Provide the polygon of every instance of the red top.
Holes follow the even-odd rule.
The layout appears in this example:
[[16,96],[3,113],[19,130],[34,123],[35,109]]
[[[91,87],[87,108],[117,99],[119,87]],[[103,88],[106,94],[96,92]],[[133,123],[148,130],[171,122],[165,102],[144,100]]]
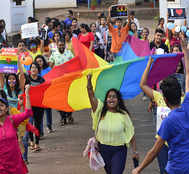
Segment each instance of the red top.
[[92,32],[88,32],[88,34],[87,35],[83,35],[82,33],[79,34],[78,39],[78,40],[88,48],[90,48],[90,42],[93,41],[94,41],[94,36]]

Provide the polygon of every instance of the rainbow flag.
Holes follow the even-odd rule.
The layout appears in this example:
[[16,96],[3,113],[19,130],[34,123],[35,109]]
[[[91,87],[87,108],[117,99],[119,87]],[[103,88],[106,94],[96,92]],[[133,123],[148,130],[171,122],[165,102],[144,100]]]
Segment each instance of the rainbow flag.
[[18,62],[17,58],[18,60],[16,53],[17,53],[17,49],[13,48],[3,48],[1,49],[0,60],[0,73],[16,73],[18,68],[17,67],[17,60]]
[[[46,81],[42,84],[36,87],[31,87],[31,101],[33,106],[46,107],[69,112],[90,108],[90,104],[87,92],[87,79],[86,77],[88,73],[93,73],[92,81],[96,97],[100,98],[103,101],[106,93],[108,89],[113,88],[120,90],[125,100],[126,99],[133,98],[141,92],[139,85],[141,78],[148,61],[149,56],[136,58],[126,61],[124,61],[122,56],[120,56],[120,61],[113,64],[109,64],[102,59],[96,55],[83,45],[75,38],[73,38],[72,43],[75,53],[75,57],[66,63],[61,65],[54,68],[47,74],[44,77]],[[163,78],[174,72],[178,63],[182,56],[182,54],[166,54],[168,55],[154,56],[154,62],[150,72],[149,82],[147,83],[152,84],[157,82]],[[169,65],[169,72],[166,67],[163,69],[161,68],[162,64]]]

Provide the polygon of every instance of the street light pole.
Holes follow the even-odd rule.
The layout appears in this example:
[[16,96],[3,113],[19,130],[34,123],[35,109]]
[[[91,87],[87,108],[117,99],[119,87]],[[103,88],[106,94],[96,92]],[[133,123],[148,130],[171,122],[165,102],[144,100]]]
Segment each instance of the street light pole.
[[33,16],[35,19],[35,0],[33,0]]

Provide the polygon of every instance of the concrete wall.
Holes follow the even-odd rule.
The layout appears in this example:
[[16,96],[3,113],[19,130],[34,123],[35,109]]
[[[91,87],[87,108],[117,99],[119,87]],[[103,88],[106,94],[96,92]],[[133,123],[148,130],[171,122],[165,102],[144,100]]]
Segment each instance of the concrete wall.
[[35,7],[36,9],[45,8],[62,8],[66,7],[64,8],[69,7],[77,7],[77,3],[76,0],[35,0]]
[[[187,0],[175,0],[175,2],[167,2],[167,0],[159,0],[159,7],[160,13],[160,17],[163,17],[164,18],[166,22],[164,23],[167,23],[167,8],[186,8],[187,20],[188,25],[189,23],[189,1]],[[175,24],[179,25],[183,25],[184,21],[185,20],[175,20]]]
[[140,3],[144,2],[144,0],[118,0],[118,3],[121,4],[131,4]]
[[27,17],[29,16],[33,16],[33,7],[32,5],[33,1],[31,0],[25,0],[22,4],[21,6],[17,6],[12,0],[1,0],[0,11],[0,19],[4,19],[6,23],[6,30],[8,34],[15,32],[21,31],[20,30],[21,25],[26,23],[27,21]]
[[6,23],[6,30],[9,31],[11,30],[11,21],[12,23],[10,16],[10,7],[9,9],[10,5],[10,1],[8,0],[1,0],[0,11],[0,19],[4,19]]

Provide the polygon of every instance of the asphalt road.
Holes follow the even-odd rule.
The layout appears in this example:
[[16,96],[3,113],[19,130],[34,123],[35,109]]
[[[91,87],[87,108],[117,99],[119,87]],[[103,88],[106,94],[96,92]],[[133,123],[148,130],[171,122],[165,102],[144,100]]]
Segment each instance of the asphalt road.
[[[35,153],[29,152],[29,160],[30,164],[28,165],[30,174],[43,174],[41,173],[50,174],[89,174],[96,173],[101,174],[105,173],[103,169],[97,172],[91,171],[89,167],[89,163],[87,158],[82,158],[82,153],[89,138],[93,136],[92,127],[92,121],[90,117],[90,110],[85,110],[72,113],[75,121],[73,125],[67,125],[63,127],[59,127],[59,121],[60,117],[56,111],[53,112],[53,126],[57,131],[54,133],[48,134],[45,131],[45,138],[39,142],[42,149],[42,152]],[[154,141],[155,127],[152,120],[152,114],[147,112],[147,107],[148,101],[143,102],[141,95],[132,100],[125,101],[128,108],[131,113],[133,122],[135,127],[137,145],[141,160],[144,156],[148,149],[152,147]],[[156,159],[149,167],[144,170],[143,174],[155,174],[159,172]],[[131,157],[130,148],[127,157],[126,168],[124,174],[130,174],[133,167],[133,163]]]
[[[60,117],[56,111],[53,112],[53,126],[56,130],[56,132],[48,135],[45,131],[45,138],[39,142],[42,149],[42,151],[38,153],[29,152],[29,160],[30,164],[28,166],[30,174],[91,174],[95,173],[97,174],[101,174],[105,173],[103,169],[96,172],[90,170],[89,165],[88,159],[82,157],[82,153],[84,149],[89,138],[93,136],[92,127],[92,121],[90,117],[90,110],[85,110],[72,113],[75,121],[73,125],[67,125],[64,127],[59,127],[59,121]],[[129,110],[132,115],[132,119],[135,127],[137,146],[140,154],[140,159],[143,159],[146,153],[152,146],[154,142],[155,128],[153,124],[152,117],[152,113],[148,113],[147,110],[148,101],[142,101],[142,95],[141,95],[132,100],[125,101],[127,106]],[[146,174],[158,174],[159,171],[156,159],[152,164],[141,173]],[[47,16],[53,17],[57,15],[61,16],[61,9],[56,11],[51,11],[40,14],[40,10],[37,16],[41,23],[46,15]],[[154,20],[140,20],[140,25],[144,27],[144,26],[149,28],[151,33],[151,39],[156,23]],[[130,150],[129,149],[127,157],[126,168],[124,174],[130,174],[133,167]],[[94,22],[89,19],[82,19],[81,17],[80,22],[85,22],[87,23]]]

